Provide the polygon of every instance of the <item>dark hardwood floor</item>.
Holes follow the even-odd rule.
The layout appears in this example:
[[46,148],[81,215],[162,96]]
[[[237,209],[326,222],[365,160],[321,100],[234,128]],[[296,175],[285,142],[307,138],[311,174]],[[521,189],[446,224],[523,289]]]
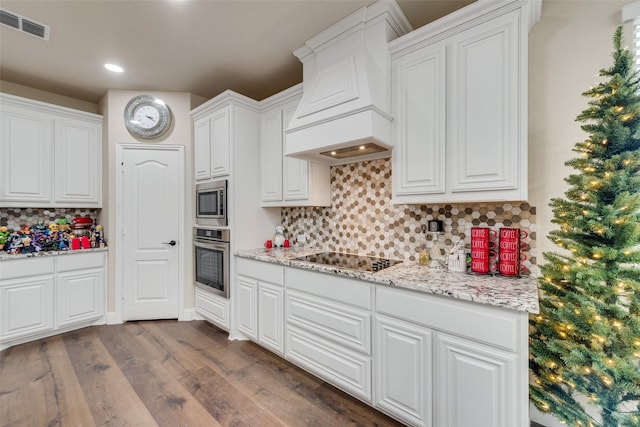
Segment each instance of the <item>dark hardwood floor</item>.
[[256,345],[249,342],[228,341],[226,333],[205,322],[145,321],[117,325],[92,327],[9,348],[0,353],[0,425],[5,426],[310,426],[392,426],[400,424]]

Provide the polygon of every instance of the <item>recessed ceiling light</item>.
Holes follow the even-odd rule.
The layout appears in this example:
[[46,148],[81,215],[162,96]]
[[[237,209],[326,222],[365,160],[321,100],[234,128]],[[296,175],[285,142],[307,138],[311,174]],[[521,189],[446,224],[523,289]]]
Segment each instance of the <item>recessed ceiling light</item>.
[[121,73],[125,70],[121,67],[117,65],[108,63],[105,63],[104,66],[107,69],[113,72]]

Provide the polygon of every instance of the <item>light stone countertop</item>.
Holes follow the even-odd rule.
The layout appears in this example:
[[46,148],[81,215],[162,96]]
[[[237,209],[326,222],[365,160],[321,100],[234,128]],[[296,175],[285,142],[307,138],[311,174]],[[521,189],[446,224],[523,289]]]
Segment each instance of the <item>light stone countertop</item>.
[[362,280],[378,284],[409,289],[442,296],[480,303],[513,310],[535,313],[539,312],[537,279],[533,277],[508,277],[451,272],[445,269],[437,270],[419,265],[415,262],[403,262],[378,272],[365,272],[344,268],[296,260],[292,259],[324,251],[320,249],[282,248],[265,249],[257,249],[235,252],[236,256],[249,259],[309,270]]
[[108,251],[108,246],[103,248],[94,248],[88,249],[70,250],[44,251],[22,254],[8,254],[5,252],[0,253],[0,261],[40,257],[81,254],[83,253],[100,252]]

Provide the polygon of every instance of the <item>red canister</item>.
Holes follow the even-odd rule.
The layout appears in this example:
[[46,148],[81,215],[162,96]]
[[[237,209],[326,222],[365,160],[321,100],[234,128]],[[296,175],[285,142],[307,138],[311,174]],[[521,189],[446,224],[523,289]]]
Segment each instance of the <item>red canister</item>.
[[499,234],[499,274],[507,276],[515,276],[519,275],[521,271],[521,267],[520,263],[525,255],[520,253],[521,243],[521,237],[526,237],[528,233],[516,228],[501,228]]
[[497,255],[495,251],[495,242],[493,239],[496,235],[496,231],[486,227],[472,227],[471,232],[471,270],[476,273],[485,274],[489,273],[491,271],[492,259],[494,263]]

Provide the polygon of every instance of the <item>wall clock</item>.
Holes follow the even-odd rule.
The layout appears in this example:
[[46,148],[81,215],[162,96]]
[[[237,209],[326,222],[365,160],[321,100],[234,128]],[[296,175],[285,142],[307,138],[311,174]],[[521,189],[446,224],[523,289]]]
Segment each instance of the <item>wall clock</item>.
[[168,106],[161,100],[152,96],[146,95],[140,95],[131,99],[125,107],[124,116],[125,125],[129,131],[135,136],[146,139],[150,139],[159,137],[163,135],[171,128],[172,122],[172,114]]

